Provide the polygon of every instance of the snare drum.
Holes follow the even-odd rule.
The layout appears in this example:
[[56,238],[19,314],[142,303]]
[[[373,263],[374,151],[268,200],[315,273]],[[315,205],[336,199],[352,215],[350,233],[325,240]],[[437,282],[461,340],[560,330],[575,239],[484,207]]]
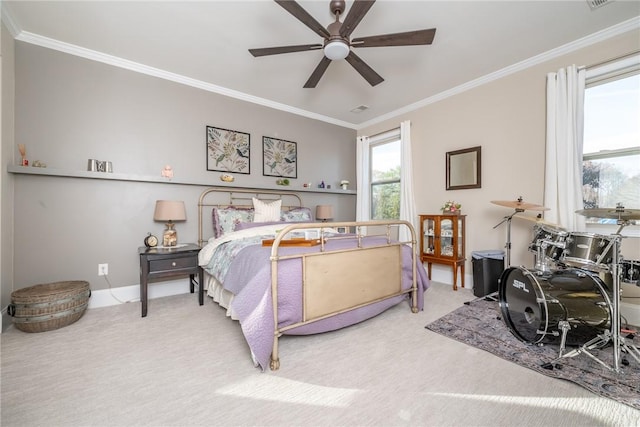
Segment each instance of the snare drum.
[[570,232],[566,238],[565,243],[565,248],[560,258],[560,262],[566,265],[594,270],[607,270],[612,262],[613,258],[614,239],[608,236],[590,233]]
[[636,284],[634,285],[640,286],[639,277],[640,279],[640,261],[636,260],[623,260],[621,263],[621,280],[626,283]]
[[[540,224],[536,224],[534,227],[534,237],[529,246],[529,251],[537,253],[539,246],[542,246],[542,242],[555,243],[563,243],[568,233],[563,230]],[[562,248],[552,244],[548,244],[542,254],[545,259],[554,261],[558,261],[562,253]]]

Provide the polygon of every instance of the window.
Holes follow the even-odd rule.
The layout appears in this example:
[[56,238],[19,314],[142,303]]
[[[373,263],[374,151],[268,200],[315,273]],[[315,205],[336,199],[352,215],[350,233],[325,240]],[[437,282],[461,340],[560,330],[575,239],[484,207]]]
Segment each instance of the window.
[[371,173],[370,179],[371,185],[371,219],[378,220],[395,219],[399,219],[400,215],[400,184],[401,150],[400,129],[376,137],[372,137],[370,141],[370,159],[371,165],[370,169]]
[[[636,68],[632,71],[609,72],[604,78],[597,76],[591,77],[587,73],[587,86],[585,93],[583,164],[583,198],[585,209],[600,208],[615,208],[619,203],[629,209],[640,209],[640,71]],[[616,219],[588,218],[589,223],[615,223]]]

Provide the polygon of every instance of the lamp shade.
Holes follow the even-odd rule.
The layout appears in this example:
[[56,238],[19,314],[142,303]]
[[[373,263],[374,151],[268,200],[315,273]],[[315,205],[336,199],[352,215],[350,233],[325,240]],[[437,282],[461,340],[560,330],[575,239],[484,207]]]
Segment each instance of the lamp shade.
[[333,217],[333,210],[332,205],[317,205],[316,208],[316,219],[321,220],[325,220],[332,219]]
[[155,205],[154,218],[155,221],[186,221],[186,211],[185,206],[183,201],[179,201],[157,200]]

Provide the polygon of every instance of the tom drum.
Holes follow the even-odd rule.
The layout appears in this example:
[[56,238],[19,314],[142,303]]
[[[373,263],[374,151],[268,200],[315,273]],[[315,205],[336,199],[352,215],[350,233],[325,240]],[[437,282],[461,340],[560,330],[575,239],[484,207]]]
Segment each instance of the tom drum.
[[558,244],[563,243],[568,233],[566,231],[548,226],[538,224],[534,226],[534,236],[532,241],[529,246],[529,251],[537,253],[539,246],[542,250],[544,241],[548,243],[541,254],[545,259],[557,262],[562,254],[562,247],[557,246],[549,243],[556,243]]
[[610,297],[605,284],[596,274],[589,271],[573,268],[557,270],[543,275],[535,274],[523,267],[511,267],[504,271],[501,277],[499,287],[499,304],[505,323],[516,337],[525,343],[550,343],[561,339],[560,321],[567,321],[570,326],[567,336],[566,345],[581,345],[595,337],[604,330],[610,328],[612,308]]
[[613,256],[614,240],[608,236],[590,233],[570,232],[566,238],[565,243],[565,248],[560,258],[560,262],[566,265],[596,270],[603,269],[608,269],[613,260]]

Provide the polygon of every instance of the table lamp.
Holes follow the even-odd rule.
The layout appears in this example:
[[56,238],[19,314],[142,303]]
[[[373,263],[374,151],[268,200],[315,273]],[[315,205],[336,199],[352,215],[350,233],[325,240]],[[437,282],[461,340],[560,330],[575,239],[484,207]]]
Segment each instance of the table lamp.
[[167,247],[176,246],[177,244],[177,232],[174,228],[174,221],[186,221],[186,213],[185,206],[183,201],[179,201],[157,200],[155,205],[154,220],[157,221],[166,221],[166,227],[163,233],[163,246]]
[[332,205],[317,205],[316,208],[316,219],[325,222],[328,220],[333,218],[333,212]]

